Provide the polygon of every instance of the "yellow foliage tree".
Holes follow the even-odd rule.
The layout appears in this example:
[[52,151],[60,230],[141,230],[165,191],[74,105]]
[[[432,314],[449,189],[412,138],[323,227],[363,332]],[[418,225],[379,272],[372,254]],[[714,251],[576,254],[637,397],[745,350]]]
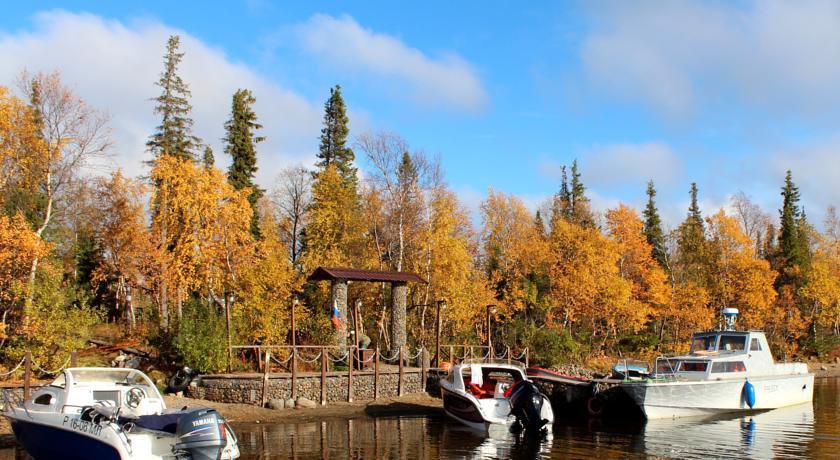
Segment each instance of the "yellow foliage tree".
[[[163,324],[167,326],[168,314],[167,302],[172,292],[180,310],[180,304],[191,292],[199,292],[229,307],[227,295],[235,286],[239,272],[252,256],[253,244],[250,228],[252,211],[247,199],[250,190],[234,190],[219,169],[200,167],[190,160],[164,155],[156,160],[151,179],[156,185],[153,201],[154,212],[152,230],[161,255],[159,278],[158,282],[162,300],[160,301]],[[219,292],[226,296],[224,302],[217,300]]]
[[646,321],[646,309],[633,299],[631,282],[623,278],[619,269],[621,254],[619,244],[607,238],[594,228],[586,228],[562,219],[556,219],[549,238],[551,296],[555,304],[549,313],[550,325],[554,327],[571,327],[577,325],[590,331],[592,340],[601,339],[601,346],[609,344],[610,339],[625,331],[637,331]]
[[710,306],[715,309],[730,307],[738,307],[741,313],[740,320],[743,326],[753,328],[763,328],[776,312],[772,309],[777,296],[773,285],[776,275],[767,261],[756,257],[755,242],[744,233],[740,224],[734,217],[728,216],[721,209],[717,214],[707,219],[708,237],[708,285]]
[[807,281],[800,290],[801,295],[813,303],[815,310],[816,321],[819,326],[829,328],[836,334],[840,333],[840,243],[832,238],[823,238],[820,242],[818,248],[813,255],[807,276]]
[[490,189],[487,198],[481,205],[483,221],[482,241],[489,286],[495,291],[496,297],[508,313],[521,310],[525,307],[529,297],[524,288],[524,281],[529,274],[535,271],[544,270],[548,254],[547,247],[541,233],[534,224],[534,220],[521,200],[517,197]]
[[[238,283],[239,307],[235,314],[238,336],[247,343],[274,344],[285,344],[290,328],[290,313],[293,293],[300,289],[302,279],[294,270],[288,256],[288,246],[279,237],[279,230],[276,223],[269,216],[265,216],[259,224],[264,238],[256,243],[255,257],[241,272]],[[296,313],[300,319],[304,309],[299,309]]]
[[0,305],[2,305],[2,322],[0,322],[0,339],[4,339],[11,333],[21,333],[26,334],[27,331],[11,331],[7,325],[23,313],[21,307],[26,295],[30,265],[30,261],[34,258],[44,258],[49,252],[51,246],[45,242],[33,231],[21,214],[10,217],[0,214]]

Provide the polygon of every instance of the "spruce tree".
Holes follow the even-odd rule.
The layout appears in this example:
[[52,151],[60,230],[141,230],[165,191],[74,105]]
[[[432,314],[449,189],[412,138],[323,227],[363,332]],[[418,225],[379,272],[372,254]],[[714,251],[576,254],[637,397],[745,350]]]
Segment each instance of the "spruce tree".
[[353,165],[355,156],[353,150],[347,146],[347,138],[349,134],[349,120],[346,113],[346,107],[342,95],[340,86],[336,85],[330,92],[330,96],[325,105],[325,111],[320,139],[320,146],[317,165],[323,171],[329,164],[334,164],[346,183],[356,185],[356,169]]
[[202,160],[205,167],[209,169],[215,167],[215,158],[211,147],[209,145],[205,147]]
[[698,202],[698,192],[696,183],[692,183],[690,189],[690,205],[686,219],[679,227],[678,232],[677,249],[679,268],[685,278],[701,285],[705,282],[705,273],[706,243],[704,225]]
[[556,219],[562,219],[569,220],[571,217],[571,195],[569,189],[567,173],[565,165],[561,165],[561,178],[560,189],[557,194],[555,194],[552,205],[550,221],[553,226]]
[[801,214],[799,207],[800,194],[798,188],[794,183],[792,179],[792,173],[788,169],[785,179],[781,194],[783,198],[783,203],[782,207],[779,211],[780,215],[780,228],[778,240],[778,248],[782,266],[786,268],[792,267],[796,265],[801,266],[803,261],[802,252],[800,247],[802,240],[799,234]]
[[239,89],[234,93],[232,100],[231,117],[225,124],[226,135],[224,139],[226,143],[225,153],[231,156],[232,161],[228,171],[228,181],[236,189],[250,188],[252,191],[248,198],[253,210],[251,229],[254,236],[259,236],[257,202],[264,192],[253,182],[257,170],[256,157],[256,144],[263,141],[264,137],[256,135],[256,131],[262,128],[252,107],[256,100],[250,91],[246,89]]
[[535,227],[541,237],[546,237],[546,229],[545,224],[540,211],[538,209],[535,214],[534,225]]
[[161,95],[153,99],[156,103],[155,113],[161,115],[162,121],[147,143],[149,150],[157,157],[163,155],[173,155],[180,158],[195,160],[195,151],[201,143],[200,139],[192,134],[193,120],[189,117],[192,108],[189,102],[190,92],[188,86],[178,74],[178,66],[183,59],[184,53],[179,52],[180,36],[174,35],[169,37],[167,45],[167,51],[164,57],[164,69],[157,84],[162,90]]
[[571,167],[570,200],[570,215],[572,222],[576,223],[580,225],[590,227],[594,226],[594,217],[591,212],[588,199],[585,195],[585,187],[582,182],[576,159],[574,160]]
[[666,267],[665,239],[661,224],[661,220],[656,205],[655,198],[657,193],[654,186],[654,182],[650,180],[647,185],[647,195],[648,199],[647,204],[643,213],[645,219],[644,226],[644,231],[646,238],[652,249],[652,256],[662,267]]

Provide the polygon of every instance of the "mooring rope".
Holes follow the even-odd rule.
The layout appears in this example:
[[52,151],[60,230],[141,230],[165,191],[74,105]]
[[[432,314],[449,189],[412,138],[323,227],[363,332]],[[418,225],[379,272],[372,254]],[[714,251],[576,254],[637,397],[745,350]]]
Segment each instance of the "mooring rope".
[[20,361],[13,369],[8,372],[0,374],[0,377],[4,377],[8,376],[12,374],[16,371],[23,365],[25,361],[25,357],[20,360]]

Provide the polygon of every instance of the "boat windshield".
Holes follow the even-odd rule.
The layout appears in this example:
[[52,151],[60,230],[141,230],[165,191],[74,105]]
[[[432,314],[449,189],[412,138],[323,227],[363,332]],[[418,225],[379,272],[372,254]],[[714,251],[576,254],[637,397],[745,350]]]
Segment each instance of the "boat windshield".
[[717,335],[705,335],[701,336],[695,336],[692,343],[691,350],[692,353],[695,353],[699,351],[712,351],[716,350]]
[[721,351],[742,351],[746,349],[746,340],[748,338],[744,335],[723,334],[720,338],[718,349]]
[[[129,369],[125,370],[111,369],[100,370],[88,369],[81,369],[71,371],[74,383],[108,383],[128,385],[146,385],[147,383],[140,373],[134,371]],[[62,386],[65,384],[62,380]]]

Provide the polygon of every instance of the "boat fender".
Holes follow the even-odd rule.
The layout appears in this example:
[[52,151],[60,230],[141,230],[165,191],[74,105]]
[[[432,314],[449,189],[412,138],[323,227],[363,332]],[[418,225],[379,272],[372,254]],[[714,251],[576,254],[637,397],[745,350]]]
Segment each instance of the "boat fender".
[[597,417],[601,416],[603,414],[605,406],[604,402],[601,397],[595,396],[591,396],[587,401],[587,409],[590,415],[590,416]]
[[755,404],[755,391],[754,387],[750,381],[746,381],[743,388],[744,399],[747,405],[752,409]]

